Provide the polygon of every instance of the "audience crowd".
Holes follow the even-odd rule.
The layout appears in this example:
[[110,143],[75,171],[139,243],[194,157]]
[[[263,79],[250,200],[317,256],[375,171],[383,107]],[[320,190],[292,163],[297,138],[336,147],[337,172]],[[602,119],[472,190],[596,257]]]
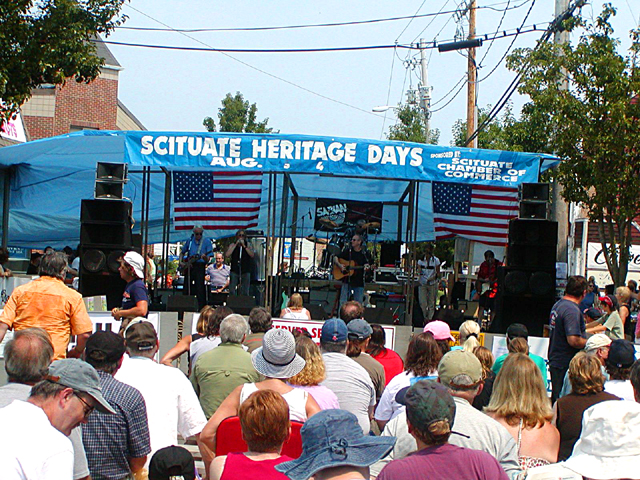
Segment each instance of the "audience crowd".
[[[434,479],[525,480],[578,479],[640,479],[640,363],[628,338],[630,288],[624,287],[599,301],[605,313],[600,314],[593,284],[582,277],[569,277],[565,294],[550,311],[548,366],[544,358],[531,352],[526,326],[512,323],[506,331],[507,352],[496,359],[483,343],[479,325],[473,320],[461,324],[458,346],[447,323],[434,319],[411,338],[406,353],[386,348],[384,329],[365,320],[362,305],[352,301],[342,304],[339,316],[323,323],[318,346],[304,329],[293,331],[273,327],[270,312],[257,306],[246,319],[225,307],[203,307],[194,335],[186,335],[160,359],[158,334],[147,316],[146,300],[113,313],[124,324],[119,332],[93,331],[80,295],[63,284],[68,260],[58,251],[37,258],[40,278],[14,291],[0,317],[0,341],[10,329],[15,331],[3,350],[8,383],[0,388],[0,423],[6,435],[0,454],[0,479],[191,480],[201,478],[191,451],[200,450],[202,478],[281,480],[367,479],[392,480]],[[138,290],[143,286],[138,256],[126,254],[121,266],[121,276]],[[303,319],[309,317],[295,294],[281,315]],[[185,352],[189,358],[188,376],[172,364]]]

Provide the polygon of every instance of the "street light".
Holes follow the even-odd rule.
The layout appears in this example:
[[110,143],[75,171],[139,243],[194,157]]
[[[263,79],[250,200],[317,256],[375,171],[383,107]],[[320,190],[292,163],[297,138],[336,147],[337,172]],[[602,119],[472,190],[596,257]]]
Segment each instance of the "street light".
[[396,106],[390,106],[386,105],[388,106],[377,106],[372,108],[372,111],[376,113],[382,113],[387,111],[391,109],[392,110],[398,110],[398,107]]

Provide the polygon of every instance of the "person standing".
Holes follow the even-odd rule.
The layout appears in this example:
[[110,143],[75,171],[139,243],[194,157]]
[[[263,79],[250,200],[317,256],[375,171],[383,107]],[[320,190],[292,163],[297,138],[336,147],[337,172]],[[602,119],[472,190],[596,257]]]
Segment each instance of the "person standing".
[[195,225],[193,229],[191,237],[185,243],[182,249],[181,256],[181,263],[185,280],[183,288],[183,294],[188,295],[196,295],[198,302],[198,309],[200,310],[206,305],[205,272],[205,268],[213,252],[212,241],[203,235],[204,230],[201,225]]
[[424,323],[428,323],[432,319],[435,312],[436,298],[438,290],[438,280],[440,276],[440,261],[433,253],[434,248],[432,244],[427,244],[426,251],[424,259],[417,261],[420,268],[419,289],[419,302],[424,318]]
[[129,322],[134,318],[139,317],[146,317],[148,314],[148,294],[143,280],[144,276],[145,260],[140,254],[131,251],[126,253],[120,261],[119,273],[121,278],[127,282],[123,295],[121,307],[112,309],[112,315],[114,319],[122,321],[120,331],[124,331]]
[[[47,331],[54,346],[54,360],[70,357],[78,357],[82,354],[85,344],[93,329],[93,325],[89,317],[81,295],[64,284],[64,280],[68,263],[66,254],[62,252],[56,252],[43,256],[39,269],[40,277],[14,289],[0,316],[0,343],[9,329],[17,331],[31,327],[40,327]],[[77,339],[76,346],[67,353],[67,349],[71,335],[76,335]]]
[[[351,240],[351,246],[346,248],[338,255],[333,260],[334,266],[341,270],[344,275],[340,294],[340,307],[349,300],[349,296],[353,293],[353,299],[361,304],[363,303],[364,293],[364,271],[369,269],[371,261],[370,256],[363,246],[363,240],[360,235],[354,234]],[[348,262],[353,262],[353,266],[347,267],[339,262],[339,259]]]
[[552,386],[552,403],[559,398],[565,376],[571,360],[586,344],[586,328],[583,316],[579,306],[586,293],[587,287],[587,280],[582,276],[571,276],[568,280],[564,295],[552,308],[549,321],[550,337],[548,350],[549,368]]
[[236,241],[228,246],[225,256],[231,260],[230,282],[229,287],[231,295],[249,295],[251,279],[251,275],[253,267],[253,258],[255,254],[250,244],[248,244],[245,230],[239,230],[236,234]]
[[224,256],[220,251],[215,254],[215,263],[207,267],[205,273],[205,280],[210,283],[210,288],[212,293],[221,293],[228,288],[230,281],[230,267],[224,263]]

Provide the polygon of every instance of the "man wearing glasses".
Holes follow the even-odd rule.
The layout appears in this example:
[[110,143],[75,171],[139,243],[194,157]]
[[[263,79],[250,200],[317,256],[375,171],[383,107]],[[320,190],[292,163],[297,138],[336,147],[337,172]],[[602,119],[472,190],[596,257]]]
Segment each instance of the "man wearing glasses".
[[253,269],[253,258],[255,253],[252,248],[247,242],[245,230],[239,230],[236,234],[236,241],[228,246],[225,256],[231,260],[231,268],[229,288],[231,296],[239,294],[245,295],[249,295],[252,269]]
[[185,278],[185,283],[183,289],[183,294],[188,295],[197,295],[198,307],[201,310],[206,304],[205,273],[205,268],[213,251],[211,240],[203,236],[203,227],[200,225],[195,225],[193,229],[193,234],[183,247],[181,255],[181,264]]

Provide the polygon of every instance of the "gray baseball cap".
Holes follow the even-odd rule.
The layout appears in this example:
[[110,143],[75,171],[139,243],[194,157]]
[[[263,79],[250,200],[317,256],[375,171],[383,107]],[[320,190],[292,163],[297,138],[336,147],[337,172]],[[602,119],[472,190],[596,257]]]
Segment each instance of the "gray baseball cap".
[[110,405],[102,395],[99,375],[93,366],[79,359],[62,359],[54,362],[50,365],[47,379],[76,391],[85,393],[91,397],[96,401],[96,409],[103,413],[108,413],[115,414],[116,412]]
[[347,324],[348,336],[350,338],[355,338],[359,340],[363,340],[371,336],[373,332],[372,328],[366,320],[362,319],[353,319]]

